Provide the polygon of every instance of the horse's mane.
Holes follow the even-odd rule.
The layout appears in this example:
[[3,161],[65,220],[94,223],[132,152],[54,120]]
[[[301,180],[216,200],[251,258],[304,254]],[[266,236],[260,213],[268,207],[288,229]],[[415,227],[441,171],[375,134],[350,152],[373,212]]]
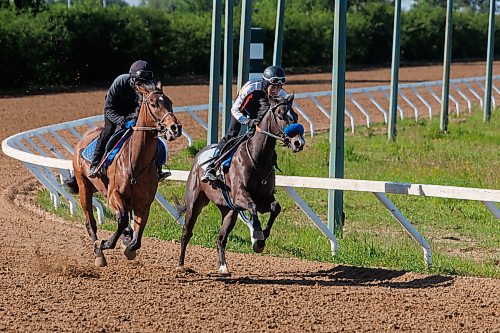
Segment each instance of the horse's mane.
[[288,95],[286,96],[281,96],[271,97],[270,100],[271,107],[275,106],[279,104],[286,103]]
[[158,90],[154,81],[149,81],[141,85],[147,90],[152,92]]

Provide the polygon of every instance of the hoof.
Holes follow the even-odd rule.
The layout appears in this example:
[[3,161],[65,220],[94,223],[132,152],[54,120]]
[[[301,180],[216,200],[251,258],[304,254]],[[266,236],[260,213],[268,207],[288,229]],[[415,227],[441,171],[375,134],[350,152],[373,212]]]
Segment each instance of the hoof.
[[231,275],[231,274],[228,269],[227,265],[221,265],[219,268],[219,274],[223,277],[227,277]]
[[255,253],[262,253],[265,247],[265,241],[261,240],[256,240],[252,245],[253,249]]
[[132,260],[135,259],[137,254],[135,250],[131,250],[127,247],[126,247],[123,252],[125,256],[126,256],[128,260]]
[[186,272],[187,268],[186,270],[185,266],[177,266],[176,265],[175,270],[177,273],[182,273]]
[[253,238],[257,240],[263,240],[261,241],[265,240],[264,233],[263,231],[255,231],[254,229],[252,237]]
[[107,262],[104,256],[99,256],[101,257],[96,257],[94,263],[96,267],[105,267],[107,266]]

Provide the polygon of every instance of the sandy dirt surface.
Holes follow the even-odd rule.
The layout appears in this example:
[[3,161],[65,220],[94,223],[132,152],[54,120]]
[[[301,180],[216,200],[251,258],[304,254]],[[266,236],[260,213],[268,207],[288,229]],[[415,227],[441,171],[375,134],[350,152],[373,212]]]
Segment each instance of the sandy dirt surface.
[[[33,202],[33,194],[41,187],[19,162],[0,153],[0,331],[13,332],[265,332],[397,332],[402,331],[425,332],[500,332],[500,280],[426,275],[379,269],[370,269],[279,258],[261,255],[226,254],[233,276],[221,279],[215,274],[218,267],[215,250],[189,246],[186,265],[191,269],[181,274],[174,271],[179,249],[179,243],[145,239],[136,259],[128,262],[118,249],[107,252],[109,267],[101,269],[94,268],[90,239],[82,225],[68,222],[39,210]],[[104,90],[0,99],[1,126],[0,140],[21,131],[101,113]],[[207,103],[208,87],[200,85],[166,87],[166,91],[177,106]],[[295,75],[288,86],[297,92],[327,90],[331,85],[330,74]],[[389,69],[375,69],[347,73],[349,87],[389,84]],[[400,75],[402,81],[436,80],[441,77],[442,66],[403,68]],[[484,64],[455,64],[451,77],[484,76]],[[100,231],[101,237],[107,237],[106,232]],[[198,130],[200,138],[205,134]]]

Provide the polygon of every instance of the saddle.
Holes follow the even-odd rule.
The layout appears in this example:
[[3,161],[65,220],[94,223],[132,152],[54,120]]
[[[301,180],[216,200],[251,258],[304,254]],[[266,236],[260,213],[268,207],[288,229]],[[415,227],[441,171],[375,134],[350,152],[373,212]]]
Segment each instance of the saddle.
[[213,144],[199,156],[199,166],[205,171],[208,165],[212,162],[214,169],[222,169],[223,173],[228,173],[232,158],[235,153],[237,149],[242,143],[248,139],[248,135],[242,135],[237,137],[230,139],[223,147],[219,154],[217,151],[217,144]]
[[[106,145],[105,150],[105,160],[103,164],[105,170],[113,161],[116,156],[123,146],[123,145],[130,137],[132,133],[132,130],[127,131],[127,129],[123,128],[115,132]],[[162,165],[166,162],[167,156],[167,152],[168,148],[162,140],[158,140],[156,156],[155,161],[157,168],[161,168]],[[91,163],[93,158],[97,143],[98,138],[95,138],[82,150],[81,155],[85,160]]]

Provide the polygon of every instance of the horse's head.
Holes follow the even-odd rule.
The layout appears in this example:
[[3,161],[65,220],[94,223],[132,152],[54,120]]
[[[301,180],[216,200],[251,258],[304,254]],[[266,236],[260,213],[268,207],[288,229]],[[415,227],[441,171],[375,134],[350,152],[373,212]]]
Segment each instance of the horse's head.
[[305,144],[305,141],[303,137],[304,129],[302,125],[298,123],[298,116],[292,107],[294,98],[294,93],[285,97],[278,97],[271,100],[271,112],[272,125],[268,128],[272,132],[279,132],[274,134],[276,134],[283,138],[284,146],[292,147],[291,148],[293,152],[298,152],[302,150]]
[[[172,102],[163,92],[161,82],[159,81],[155,84],[149,83],[137,84],[136,87],[139,92],[143,95],[143,100],[139,118],[138,126],[142,126],[151,127],[157,130],[159,134],[163,136],[166,140],[171,141],[182,135],[182,124],[178,121],[173,112],[173,107]],[[139,123],[142,119],[142,124]]]

